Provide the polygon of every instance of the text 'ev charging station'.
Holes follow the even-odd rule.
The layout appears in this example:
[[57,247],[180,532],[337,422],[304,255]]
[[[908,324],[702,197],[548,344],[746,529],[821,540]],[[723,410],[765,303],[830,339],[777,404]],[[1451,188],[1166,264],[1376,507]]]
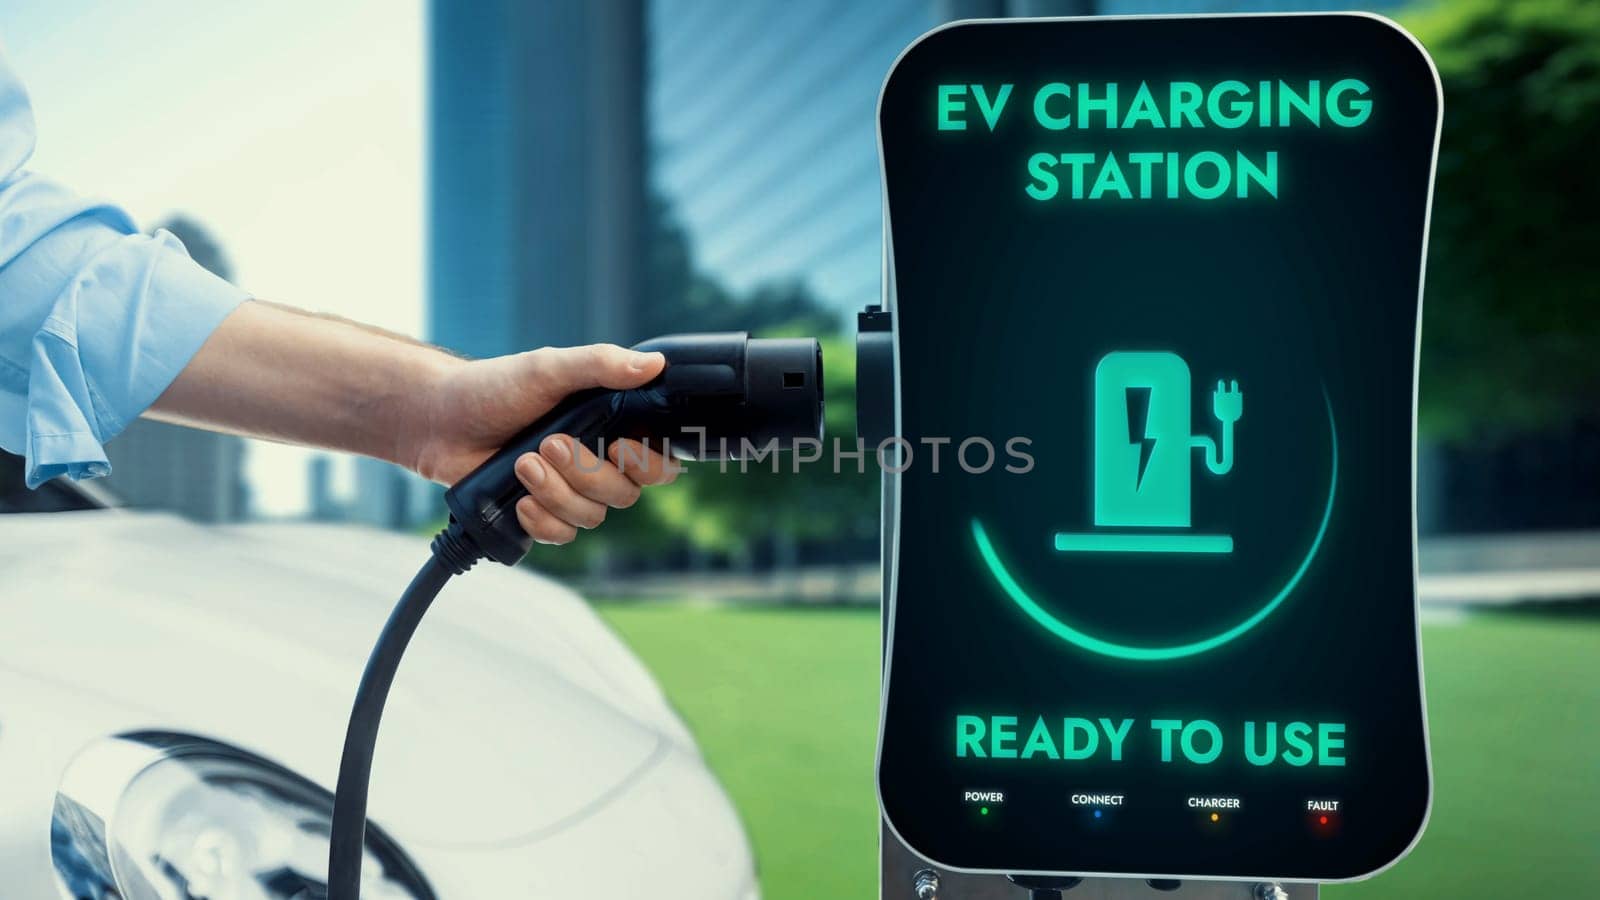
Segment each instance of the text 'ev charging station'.
[[894,402],[861,399],[907,445],[975,434],[998,446],[1022,439],[1035,465],[973,474],[913,465],[886,478],[886,650],[878,780],[885,823],[916,855],[952,871],[1328,882],[1369,876],[1403,856],[1423,830],[1431,795],[1417,627],[1414,472],[1420,285],[1441,111],[1439,81],[1423,49],[1395,25],[1371,15],[1319,15],[963,22],[928,33],[897,60],[879,100],[889,290],[878,323],[891,338]]

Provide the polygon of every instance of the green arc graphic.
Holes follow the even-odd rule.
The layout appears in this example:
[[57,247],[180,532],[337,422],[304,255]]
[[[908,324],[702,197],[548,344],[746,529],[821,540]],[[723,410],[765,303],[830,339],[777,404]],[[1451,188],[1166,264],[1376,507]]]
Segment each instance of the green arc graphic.
[[1104,640],[1072,627],[1042,607],[1019,585],[997,553],[980,521],[974,517],[970,522],[974,541],[991,574],[1010,598],[1032,619],[1052,634],[1083,649],[1114,658],[1137,661],[1154,661],[1176,659],[1200,654],[1227,644],[1255,627],[1283,603],[1299,584],[1320,549],[1331,519],[1337,486],[1338,456],[1337,433],[1330,399],[1323,393],[1328,414],[1331,451],[1330,480],[1325,508],[1315,535],[1304,558],[1285,584],[1256,612],[1228,629],[1206,638],[1188,643],[1162,646],[1137,646]]

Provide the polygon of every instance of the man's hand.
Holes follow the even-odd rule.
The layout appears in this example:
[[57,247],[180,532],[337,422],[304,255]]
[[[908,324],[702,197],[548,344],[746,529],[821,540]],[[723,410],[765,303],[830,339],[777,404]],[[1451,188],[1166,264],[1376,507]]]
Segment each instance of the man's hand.
[[[571,348],[548,348],[448,367],[438,376],[436,388],[418,400],[416,423],[407,426],[411,443],[399,451],[414,471],[434,481],[450,485],[470,472],[512,437],[572,393],[594,387],[625,389],[640,386],[661,372],[665,359],[658,353],[639,353],[613,345],[600,344]],[[677,463],[634,442],[619,442],[607,447],[608,463],[566,435],[547,437],[537,453],[527,453],[516,462],[516,473],[530,494],[516,505],[521,527],[539,542],[559,544],[571,541],[579,528],[594,528],[604,520],[608,508],[627,508],[637,501],[642,486],[672,482],[680,471]]]
[[[482,361],[463,361],[434,348],[366,326],[254,300],[233,310],[146,414],[162,420],[284,442],[358,453],[394,462],[444,485],[454,483],[573,391],[595,387],[622,389],[643,385],[663,369],[661,354],[641,354],[610,345],[538,350]],[[580,446],[575,460],[571,437],[555,436],[517,462],[517,475],[531,494],[516,506],[520,524],[529,535],[543,543],[566,543],[581,529],[599,525],[609,508],[635,503],[642,485],[669,483],[678,474],[678,464],[631,441],[609,446],[607,464]]]

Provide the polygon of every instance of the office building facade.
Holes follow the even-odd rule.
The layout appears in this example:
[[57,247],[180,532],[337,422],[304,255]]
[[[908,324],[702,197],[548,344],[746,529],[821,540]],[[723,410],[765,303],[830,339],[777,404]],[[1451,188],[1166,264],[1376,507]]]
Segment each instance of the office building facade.
[[245,439],[141,418],[132,421],[120,435],[105,445],[112,472],[102,485],[122,503],[133,508],[170,510],[193,520],[205,522],[226,522],[244,519],[250,512],[249,493],[244,475]]
[[799,277],[823,303],[842,312],[876,300],[879,288],[881,219],[875,128],[875,101],[884,75],[901,48],[936,23],[937,5],[929,0],[887,0],[877,3],[791,3],[780,0],[752,0],[740,3],[652,0],[649,6],[649,100],[652,185],[689,234],[697,267],[738,294],[762,283]]
[[428,339],[475,358],[545,346],[631,337],[630,310],[639,295],[644,254],[643,0],[593,0],[581,3],[529,3],[518,0],[432,0],[428,11]]

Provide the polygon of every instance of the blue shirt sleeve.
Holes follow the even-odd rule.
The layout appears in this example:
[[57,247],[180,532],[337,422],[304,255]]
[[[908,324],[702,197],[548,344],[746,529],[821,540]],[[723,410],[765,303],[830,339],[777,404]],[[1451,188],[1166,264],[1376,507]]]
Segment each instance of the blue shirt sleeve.
[[29,488],[62,473],[79,479],[109,474],[110,466],[102,446],[155,401],[215,329],[248,295],[192,262],[179,241],[167,232],[143,236],[126,213],[112,205],[83,198],[23,168],[35,144],[34,122],[27,94],[0,54],[0,447],[25,457]]

